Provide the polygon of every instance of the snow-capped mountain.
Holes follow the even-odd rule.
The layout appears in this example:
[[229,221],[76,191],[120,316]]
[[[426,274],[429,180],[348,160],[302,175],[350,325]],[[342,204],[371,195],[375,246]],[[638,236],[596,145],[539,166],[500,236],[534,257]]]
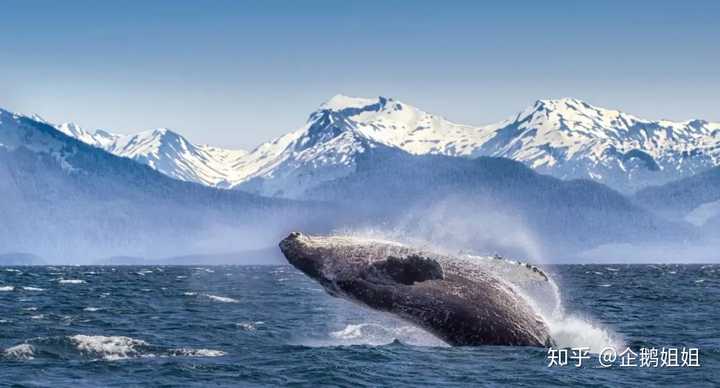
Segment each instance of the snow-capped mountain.
[[230,150],[204,145],[195,145],[179,134],[168,129],[163,128],[141,132],[133,135],[120,135],[98,130],[92,133],[84,130],[73,123],[66,123],[55,127],[60,131],[86,143],[105,150],[119,156],[126,157],[147,165],[167,175],[180,180],[204,184],[212,187],[227,188],[231,186],[231,182],[238,180],[236,169],[237,164],[246,156],[247,152],[242,150]]
[[494,133],[488,140],[475,150],[474,155],[486,155],[499,156],[521,161],[540,172],[563,178],[589,178],[626,192],[692,175],[717,165],[720,161],[720,124],[699,120],[680,122],[645,120],[619,111],[597,108],[579,100],[566,98],[557,100],[541,100],[515,117],[499,124],[486,127],[485,131]]
[[391,98],[365,99],[336,95],[313,112],[304,126],[248,152],[193,145],[181,136],[168,130],[157,130],[130,136],[119,136],[100,131],[91,134],[73,125],[60,125],[58,129],[85,142],[146,164],[172,177],[217,187],[236,188],[271,196],[300,197],[306,190],[324,182],[348,175],[355,170],[357,156],[378,145],[394,147],[415,155],[436,154],[464,157],[491,156],[504,157],[520,161],[540,172],[565,179],[584,178],[604,183],[625,192],[686,177],[717,165],[720,160],[720,124],[697,120],[678,122],[645,120],[622,112],[595,107],[575,99],[540,100],[514,117],[499,123],[485,126],[460,125]]
[[[211,252],[218,247],[235,250],[254,249],[272,245],[287,232],[287,224],[299,228],[312,228],[312,216],[327,221],[326,210],[312,204],[262,197],[241,191],[222,190],[172,179],[151,168],[84,143],[59,131],[55,127],[31,117],[0,110],[0,237],[0,254],[11,252],[30,252],[46,258],[77,262],[98,257],[117,255],[135,255],[144,256],[186,254],[190,252]],[[82,135],[78,128],[67,126],[66,130]]]

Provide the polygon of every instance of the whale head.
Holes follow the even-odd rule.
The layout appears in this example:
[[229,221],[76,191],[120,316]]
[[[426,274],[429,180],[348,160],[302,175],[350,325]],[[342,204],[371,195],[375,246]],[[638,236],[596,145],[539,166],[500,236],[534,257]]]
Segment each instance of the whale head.
[[417,255],[408,254],[408,248],[397,243],[385,242],[379,243],[375,240],[345,237],[311,236],[294,232],[280,242],[279,246],[289,263],[319,283],[333,296],[345,296],[354,299],[361,299],[357,294],[357,281],[389,286],[394,285],[411,285],[423,281],[443,278],[442,268],[437,261]]

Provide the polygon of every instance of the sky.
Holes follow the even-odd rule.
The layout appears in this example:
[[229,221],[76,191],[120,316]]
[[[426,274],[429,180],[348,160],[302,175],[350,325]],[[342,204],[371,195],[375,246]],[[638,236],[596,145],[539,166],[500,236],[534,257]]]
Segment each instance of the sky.
[[720,122],[720,2],[639,1],[565,2],[514,1],[492,2],[434,1],[151,1],[74,1],[4,0],[0,6],[0,107],[22,113],[36,113],[52,122],[74,121],[87,129],[100,128],[125,134],[164,126],[178,131],[196,143],[247,149],[302,126],[311,112],[336,93],[361,97],[389,96],[460,123],[480,125],[505,119],[541,98],[575,97],[598,106],[622,110],[644,118],[681,120],[701,118]]

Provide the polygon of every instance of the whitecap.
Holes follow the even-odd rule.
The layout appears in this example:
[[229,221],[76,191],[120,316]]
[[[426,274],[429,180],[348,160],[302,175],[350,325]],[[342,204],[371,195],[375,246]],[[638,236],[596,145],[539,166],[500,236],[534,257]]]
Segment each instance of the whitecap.
[[235,324],[241,329],[247,331],[255,331],[256,329],[256,325],[250,322],[243,322]]
[[209,294],[205,294],[205,296],[212,300],[225,303],[239,303],[239,300],[228,297],[218,296]]
[[39,315],[34,315],[29,318],[36,320],[43,319],[44,317],[44,315],[42,314],[37,314]]
[[179,348],[177,349],[171,349],[168,353],[172,356],[198,357],[218,357],[223,356],[227,353],[219,350],[205,349]]
[[34,349],[32,345],[28,344],[19,344],[6,349],[3,352],[3,356],[7,358],[15,359],[20,360],[32,360],[34,357]]
[[600,284],[599,287],[610,287],[613,285],[609,284]]
[[697,279],[699,280],[695,280],[694,283],[698,283],[696,284],[702,283],[706,280],[704,279]]
[[447,347],[446,343],[417,327],[406,325],[397,325],[394,323],[361,323],[357,324],[348,324],[343,329],[335,331],[329,333],[329,339],[315,340],[308,340],[302,341],[302,344],[308,346],[340,346],[363,345],[378,346],[387,345],[397,341],[407,344],[416,346]]
[[188,296],[194,296],[198,294],[195,292],[184,292],[183,295]]
[[86,307],[82,310],[89,312],[95,312],[100,310],[103,308],[95,307]]
[[113,361],[131,358],[177,357],[175,356],[194,357],[219,357],[225,355],[223,351],[210,349],[176,348],[164,349],[150,344],[145,341],[129,337],[122,336],[80,335],[76,335],[68,338],[82,354],[93,357],[97,357],[102,360]]
[[0,292],[9,292],[14,290],[16,288],[13,286],[0,286]]
[[121,336],[106,336],[76,335],[69,338],[82,353],[88,353],[106,360],[118,360],[133,357],[140,356],[140,348],[144,346],[148,346],[147,342],[129,337]]
[[28,291],[37,291],[35,292],[45,291],[43,290],[45,289],[36,287],[28,286],[22,286],[23,290]]
[[57,281],[61,284],[79,284],[86,283],[85,280],[77,279],[62,279],[62,278]]
[[617,268],[608,267],[604,268],[608,271],[615,272],[617,272],[621,270]]

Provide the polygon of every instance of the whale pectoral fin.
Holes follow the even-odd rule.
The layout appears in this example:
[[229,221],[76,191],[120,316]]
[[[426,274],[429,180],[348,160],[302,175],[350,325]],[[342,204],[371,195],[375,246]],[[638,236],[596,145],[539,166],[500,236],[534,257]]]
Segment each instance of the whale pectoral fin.
[[407,257],[401,258],[391,256],[386,260],[374,263],[373,266],[378,273],[385,277],[389,278],[398,283],[406,285],[411,285],[429,280],[439,280],[444,278],[442,267],[436,260],[416,255],[411,255]]

